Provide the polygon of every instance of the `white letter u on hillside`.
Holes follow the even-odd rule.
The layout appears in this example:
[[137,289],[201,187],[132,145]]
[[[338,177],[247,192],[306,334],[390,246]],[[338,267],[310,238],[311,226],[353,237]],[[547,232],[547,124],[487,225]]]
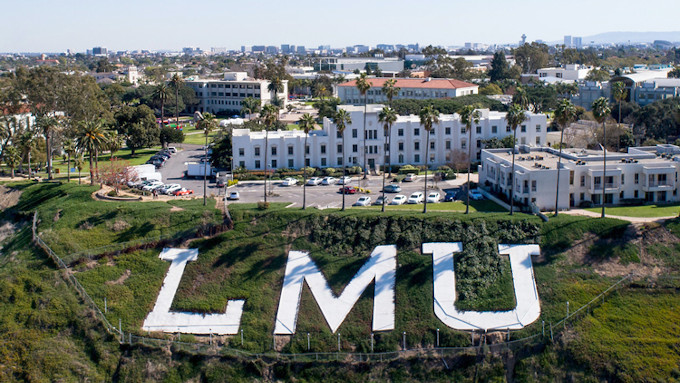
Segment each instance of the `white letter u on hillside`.
[[531,255],[538,255],[540,251],[539,245],[499,245],[499,254],[509,256],[511,266],[516,303],[515,309],[510,311],[461,311],[456,309],[455,304],[456,298],[454,262],[454,254],[462,251],[462,246],[460,242],[450,243],[423,243],[422,248],[422,254],[432,254],[433,260],[433,271],[434,311],[436,316],[450,328],[461,330],[483,330],[520,329],[538,319],[540,315],[540,307],[532,265]]

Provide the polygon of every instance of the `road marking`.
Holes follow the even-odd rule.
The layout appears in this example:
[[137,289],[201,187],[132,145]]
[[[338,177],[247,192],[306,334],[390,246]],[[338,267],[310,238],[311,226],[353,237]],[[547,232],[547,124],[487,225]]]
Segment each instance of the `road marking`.
[[286,206],[286,208],[290,208],[297,204],[298,203],[294,202]]

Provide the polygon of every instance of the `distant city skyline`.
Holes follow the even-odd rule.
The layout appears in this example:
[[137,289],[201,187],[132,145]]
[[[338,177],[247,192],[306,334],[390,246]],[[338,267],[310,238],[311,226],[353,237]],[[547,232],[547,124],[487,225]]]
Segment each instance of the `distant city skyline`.
[[680,2],[676,0],[659,0],[651,7],[632,0],[576,1],[556,4],[539,0],[488,0],[481,6],[472,2],[463,3],[439,0],[428,0],[418,3],[403,0],[364,2],[353,0],[330,4],[305,0],[281,1],[263,0],[256,3],[212,0],[197,0],[189,3],[177,0],[119,1],[111,5],[81,0],[26,0],[5,3],[3,7],[3,21],[0,25],[0,52],[83,52],[97,46],[106,47],[110,51],[133,50],[164,50],[179,51],[184,47],[198,47],[209,51],[212,46],[238,50],[241,46],[294,44],[314,48],[320,45],[329,45],[335,48],[355,45],[404,44],[463,46],[466,42],[490,44],[516,44],[525,33],[528,40],[561,41],[565,35],[585,36],[614,31],[678,31],[677,16],[680,12]]

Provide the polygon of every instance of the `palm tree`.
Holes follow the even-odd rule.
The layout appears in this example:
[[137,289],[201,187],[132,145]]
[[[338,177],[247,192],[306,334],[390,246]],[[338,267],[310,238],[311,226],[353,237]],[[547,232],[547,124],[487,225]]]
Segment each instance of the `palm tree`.
[[51,142],[52,134],[56,129],[58,125],[58,120],[54,116],[44,115],[37,118],[36,122],[42,131],[45,138],[46,148],[46,154],[47,174],[49,180],[53,179],[52,172],[52,153]]
[[210,113],[204,113],[202,119],[198,123],[198,128],[203,129],[205,138],[204,154],[203,169],[204,174],[203,197],[203,205],[206,206],[207,204],[207,173],[209,168],[208,163],[207,155],[208,149],[208,137],[211,131],[215,129],[218,124],[214,116]]
[[82,152],[78,151],[75,152],[76,156],[74,159],[74,166],[77,168],[78,172],[78,183],[80,186],[81,182],[81,172],[83,168],[83,156]]
[[398,95],[400,88],[395,86],[397,82],[396,79],[388,79],[384,84],[382,88],[382,91],[385,95],[388,100],[388,106],[391,107],[394,96]]
[[603,140],[602,144],[603,152],[603,173],[601,182],[602,188],[602,210],[601,217],[604,218],[605,216],[605,198],[606,184],[605,185],[606,176],[606,120],[610,113],[612,112],[607,99],[603,97],[596,99],[592,106],[592,110],[594,117],[598,123],[602,123],[603,129]]
[[305,137],[303,151],[303,203],[302,210],[306,209],[306,187],[307,155],[307,139],[310,131],[313,130],[316,122],[313,116],[308,113],[304,113],[299,120],[299,125],[305,133]]
[[168,92],[169,90],[166,83],[162,82],[154,88],[153,97],[154,99],[160,101],[161,120],[161,124],[164,124],[164,107],[168,97]]
[[385,164],[387,161],[387,168],[391,173],[391,151],[390,153],[391,129],[392,125],[397,121],[397,115],[393,108],[388,107],[384,107],[379,114],[379,122],[384,123],[384,135],[385,139],[384,150],[385,150],[383,164],[383,178],[382,183],[383,189],[382,193],[383,197],[382,209],[383,213],[385,209]]
[[77,147],[75,141],[71,139],[67,139],[63,142],[62,146],[67,155],[67,181],[70,182],[70,169],[71,157],[76,153],[77,149]]
[[242,100],[242,104],[241,113],[248,116],[249,121],[250,120],[253,113],[255,113],[259,112],[260,108],[260,100],[252,97],[247,97]]
[[[276,105],[274,106],[280,107],[281,105],[277,95],[282,92],[284,91],[283,83],[280,78],[279,79],[278,77],[271,80],[268,86],[268,90],[271,94],[272,96],[271,100],[271,104]],[[277,117],[278,119],[278,115],[277,113]]]
[[565,99],[560,101],[554,113],[556,122],[561,128],[558,163],[557,168],[557,175],[555,205],[555,216],[558,216],[558,209],[560,176],[563,140],[564,131],[570,123],[576,120],[577,112],[575,107],[571,101]]
[[267,202],[267,182],[269,177],[267,172],[268,164],[268,131],[273,130],[278,119],[279,107],[273,104],[268,104],[263,107],[261,115],[265,126],[265,138],[264,169],[265,176],[264,185],[264,202]]
[[[343,175],[343,180],[346,176],[346,169],[345,146],[345,138],[344,133],[346,126],[352,123],[350,114],[344,109],[339,109],[333,117],[332,119],[336,126],[338,131],[342,136],[342,153]],[[342,211],[346,210],[345,209],[345,194],[346,183],[343,183],[342,192]]]
[[97,120],[85,122],[77,133],[76,142],[78,148],[82,151],[87,151],[88,153],[90,170],[90,182],[93,186],[95,182],[95,176],[93,162],[94,158],[102,147],[103,148],[106,142],[106,137],[101,121]]
[[519,86],[516,88],[516,92],[511,103],[519,105],[523,110],[529,110],[530,104],[528,96],[526,91],[524,87]]
[[113,159],[115,152],[119,151],[123,145],[123,139],[122,135],[119,135],[117,131],[113,130],[106,131],[106,147],[110,152],[110,160],[114,160]]
[[470,196],[470,182],[471,164],[472,136],[472,132],[471,128],[473,123],[475,124],[479,123],[480,117],[480,113],[471,105],[466,105],[461,108],[459,112],[461,123],[464,124],[469,135],[468,142],[468,154],[467,187],[466,209],[465,214],[469,214]]
[[19,151],[16,146],[8,146],[4,149],[3,153],[3,157],[6,164],[10,167],[11,171],[11,178],[13,179],[15,175],[15,169],[17,164],[21,161],[21,157]]
[[178,104],[179,97],[179,89],[182,85],[184,82],[183,78],[177,73],[175,73],[172,77],[170,81],[170,82],[173,86],[175,90],[175,116],[177,127],[179,127],[179,102]]
[[513,215],[514,207],[514,191],[515,179],[514,180],[515,161],[516,130],[516,128],[523,123],[527,118],[525,111],[521,106],[517,104],[513,104],[509,109],[507,113],[505,118],[508,124],[511,128],[513,132],[512,164],[511,171],[510,179],[511,183],[510,192],[510,215]]
[[[366,145],[366,123],[367,101],[367,93],[371,86],[370,82],[367,79],[367,75],[364,71],[356,81],[356,86],[360,93],[360,94],[364,96],[364,103],[363,126],[363,146],[362,150],[363,160],[363,170],[364,172],[363,179],[367,179],[366,164],[367,166]],[[344,158],[343,161],[344,164]]]
[[[426,197],[427,195],[427,180],[429,164],[429,159],[430,133],[434,124],[439,124],[439,113],[432,105],[422,108],[419,113],[420,123],[423,127],[426,132],[425,134],[426,138],[425,147],[426,147],[425,160],[425,180],[424,193]],[[427,213],[427,198],[425,198],[424,202],[424,206],[423,213]]]
[[619,81],[613,83],[611,91],[613,99],[618,102],[618,124],[622,123],[621,122],[621,108],[622,102],[627,96],[627,91],[623,82]]
[[26,153],[28,164],[28,175],[30,179],[32,176],[32,169],[31,158],[32,152],[35,147],[37,137],[32,130],[27,130],[19,137],[19,141],[18,143],[20,147],[22,152]]

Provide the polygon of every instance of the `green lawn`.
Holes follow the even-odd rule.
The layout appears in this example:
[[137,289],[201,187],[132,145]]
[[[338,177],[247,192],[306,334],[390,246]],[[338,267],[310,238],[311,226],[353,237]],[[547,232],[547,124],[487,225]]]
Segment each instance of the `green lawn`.
[[[185,133],[185,139],[183,143],[186,144],[205,145],[205,137],[202,131],[190,131],[190,134]],[[210,143],[212,139],[218,135],[218,132],[211,132],[208,139],[208,143]]]
[[[674,203],[676,204],[662,204],[658,205],[654,204],[639,206],[631,206],[609,207],[605,208],[606,215],[607,214],[618,216],[637,217],[657,217],[678,216],[680,212],[680,204]],[[598,213],[601,213],[601,207],[587,208],[586,210]]]
[[[453,202],[442,202],[434,204],[429,202],[428,206],[428,211],[464,212],[466,207],[465,203],[461,201],[457,201]],[[480,201],[471,201],[470,208],[470,212],[505,212],[506,210],[499,205],[489,200],[484,200]],[[398,210],[421,211],[423,210],[423,204],[405,204],[403,205],[387,205],[385,210]],[[370,206],[369,209],[381,209],[381,206]]]

